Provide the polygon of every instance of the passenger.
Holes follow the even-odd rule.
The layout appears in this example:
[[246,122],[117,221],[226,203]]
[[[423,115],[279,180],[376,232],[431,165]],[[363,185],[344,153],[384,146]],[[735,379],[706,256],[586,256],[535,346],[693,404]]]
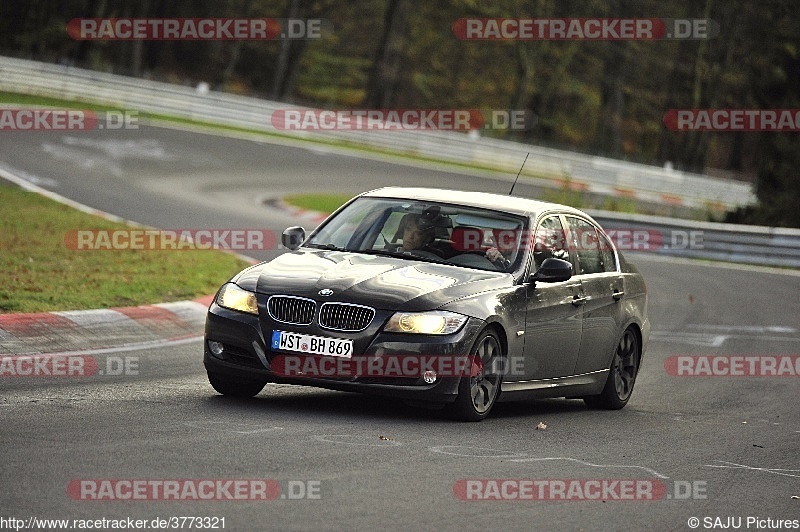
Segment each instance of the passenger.
[[[461,254],[483,254],[486,259],[493,263],[496,269],[503,271],[507,270],[512,264],[514,255],[514,247],[513,243],[510,245],[500,246],[498,237],[494,236],[494,245],[488,245],[486,238],[488,231],[486,228],[467,226],[458,226],[453,231],[451,238],[453,242],[453,247]],[[491,230],[494,232],[500,232],[500,230]]]

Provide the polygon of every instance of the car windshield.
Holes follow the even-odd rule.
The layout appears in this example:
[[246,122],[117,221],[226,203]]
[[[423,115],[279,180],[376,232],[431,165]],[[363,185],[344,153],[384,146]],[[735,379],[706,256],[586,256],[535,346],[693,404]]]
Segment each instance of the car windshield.
[[526,218],[492,210],[458,205],[414,200],[360,197],[346,207],[309,238],[305,246],[315,248],[391,256],[411,260],[421,260],[491,271],[513,272],[522,262],[521,244],[526,228]]

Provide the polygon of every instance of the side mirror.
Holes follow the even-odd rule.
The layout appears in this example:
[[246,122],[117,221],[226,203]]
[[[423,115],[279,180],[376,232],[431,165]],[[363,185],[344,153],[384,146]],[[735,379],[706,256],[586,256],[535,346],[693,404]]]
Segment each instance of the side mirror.
[[303,227],[297,226],[293,226],[284,230],[281,237],[281,241],[283,246],[291,250],[297,249],[305,239],[305,231]]
[[543,262],[539,269],[535,273],[530,276],[529,280],[533,282],[539,281],[548,283],[565,281],[571,278],[573,271],[571,263],[562,259],[552,258],[546,258]]

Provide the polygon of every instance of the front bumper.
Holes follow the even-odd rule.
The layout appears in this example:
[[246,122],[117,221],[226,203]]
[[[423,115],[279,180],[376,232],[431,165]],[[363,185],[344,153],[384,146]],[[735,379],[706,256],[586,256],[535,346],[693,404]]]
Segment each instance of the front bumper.
[[[272,361],[279,355],[305,355],[301,353],[272,350],[270,340],[273,328],[311,334],[308,330],[270,322],[261,317],[230,310],[212,303],[207,314],[204,347],[204,364],[207,371],[246,381],[260,381],[301,385],[386,396],[419,401],[445,403],[454,401],[457,395],[460,378],[456,375],[441,376],[433,383],[427,384],[421,378],[360,376],[327,378],[309,377],[284,377],[273,372]],[[416,356],[431,359],[435,357],[466,358],[484,325],[482,320],[471,317],[459,332],[444,336],[403,334],[365,331],[360,333],[334,333],[328,330],[324,335],[353,339],[356,349],[353,358],[362,357],[366,368],[370,359],[382,358],[384,368],[388,357]],[[220,355],[214,355],[209,349],[209,341],[221,342],[224,348]]]

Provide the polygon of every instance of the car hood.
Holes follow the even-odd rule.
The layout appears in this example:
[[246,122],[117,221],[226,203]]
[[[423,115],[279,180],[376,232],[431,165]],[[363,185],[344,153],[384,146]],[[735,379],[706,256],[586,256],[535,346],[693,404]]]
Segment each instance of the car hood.
[[[259,264],[244,271],[233,279],[241,288],[261,293],[294,295],[316,299],[365,304],[377,308],[412,311],[433,309],[450,302],[473,294],[510,286],[513,281],[512,275],[418,261],[346,252],[314,250],[300,250],[284,254],[271,261]],[[322,289],[330,289],[334,293],[327,297],[319,294]]]

